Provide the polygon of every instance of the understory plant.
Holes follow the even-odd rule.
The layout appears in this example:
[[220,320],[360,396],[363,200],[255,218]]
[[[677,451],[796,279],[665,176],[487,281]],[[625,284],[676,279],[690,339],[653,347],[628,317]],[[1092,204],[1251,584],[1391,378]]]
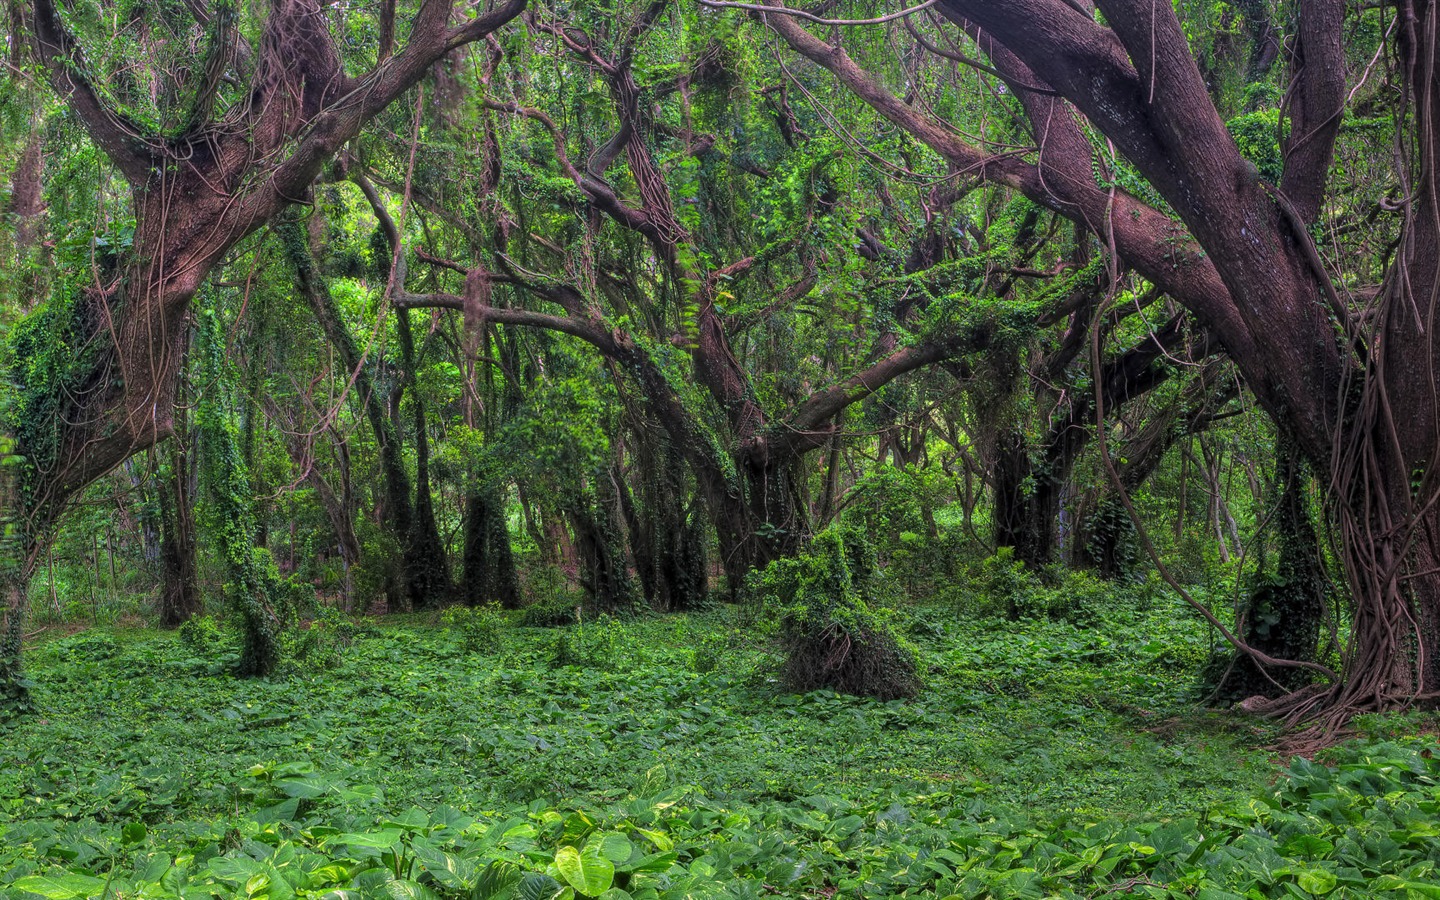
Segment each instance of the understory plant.
[[471,653],[488,653],[500,649],[507,623],[499,604],[492,603],[476,607],[456,606],[446,610],[441,618],[446,627],[458,636],[464,649]]
[[886,700],[913,697],[922,689],[915,652],[896,632],[884,611],[875,607],[881,579],[872,550],[860,534],[833,527],[816,536],[809,549],[794,558],[778,560],[749,580],[751,602],[773,611],[778,625],[778,638],[783,654],[781,677],[786,688],[800,693],[826,688],[849,694]]

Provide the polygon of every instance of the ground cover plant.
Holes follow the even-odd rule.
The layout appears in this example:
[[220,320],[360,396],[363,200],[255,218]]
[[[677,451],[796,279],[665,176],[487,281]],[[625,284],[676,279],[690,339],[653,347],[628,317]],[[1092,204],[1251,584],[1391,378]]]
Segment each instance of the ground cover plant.
[[[1187,674],[1209,649],[1203,624],[1165,605],[1120,615],[1122,626],[1104,634],[1060,620],[1033,620],[1003,637],[985,619],[958,620],[953,608],[918,608],[905,618],[928,688],[908,703],[782,690],[783,657],[735,628],[730,612],[610,623],[625,634],[609,664],[557,662],[553,629],[488,626],[482,647],[466,631],[421,617],[360,626],[343,650],[300,654],[271,680],[234,680],[216,662],[239,651],[224,640],[102,628],[46,641],[34,650],[40,713],[11,727],[0,753],[0,897],[174,897],[681,897],[836,896],[1089,897],[1108,891],[1155,897],[1434,896],[1440,766],[1422,740],[1343,746],[1324,764],[1299,760],[1284,775],[1256,721],[1195,713]],[[724,639],[725,666],[697,672],[696,650],[710,637]]]
[[1440,707],[1440,140],[1440,0],[815,0],[182,0],[12,0],[0,20],[0,865],[0,898],[487,897],[1282,897],[1437,897],[1435,710]]

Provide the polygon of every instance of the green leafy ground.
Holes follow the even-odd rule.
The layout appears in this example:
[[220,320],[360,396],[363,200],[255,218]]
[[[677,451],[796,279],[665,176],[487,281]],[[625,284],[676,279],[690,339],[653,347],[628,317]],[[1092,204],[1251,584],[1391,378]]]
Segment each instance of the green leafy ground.
[[905,621],[927,668],[928,691],[916,702],[875,703],[823,692],[801,697],[776,691],[765,650],[739,638],[722,615],[504,632],[493,652],[468,652],[459,632],[419,622],[362,629],[348,650],[317,645],[281,679],[245,682],[228,677],[226,650],[146,632],[86,633],[48,642],[31,654],[41,713],[10,728],[0,749],[0,897],[527,897],[840,896],[1089,897],[1105,894],[1164,897],[1436,896],[1438,767],[1421,747],[1373,744],[1339,751],[1338,770],[1303,762],[1285,779],[1251,722],[1188,712],[1194,671],[1209,648],[1203,629],[1172,608],[1091,629],[1055,622],[958,624],[948,611],[920,611]]

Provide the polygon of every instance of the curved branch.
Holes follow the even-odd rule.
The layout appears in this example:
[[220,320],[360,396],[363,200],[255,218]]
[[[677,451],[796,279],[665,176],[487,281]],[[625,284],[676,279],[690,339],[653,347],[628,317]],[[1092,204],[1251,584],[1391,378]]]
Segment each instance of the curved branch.
[[726,8],[782,14],[828,26],[851,26],[881,24],[910,16],[935,6],[940,0],[928,0],[914,7],[881,16],[865,19],[827,19],[803,10],[768,5],[762,5],[722,0],[699,0],[700,4],[707,7],[719,9]]
[[117,111],[103,100],[86,74],[87,65],[82,51],[74,37],[64,25],[53,0],[35,0],[32,24],[33,47],[56,93],[76,111],[92,138],[133,187],[142,187],[148,182],[159,158],[155,147],[148,142],[148,137],[137,123]]

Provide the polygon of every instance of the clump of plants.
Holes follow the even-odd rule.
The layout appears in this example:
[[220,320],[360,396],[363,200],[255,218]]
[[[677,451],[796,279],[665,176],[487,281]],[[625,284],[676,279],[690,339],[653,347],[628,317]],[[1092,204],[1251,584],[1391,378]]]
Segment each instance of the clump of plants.
[[625,644],[625,626],[610,615],[603,615],[592,622],[578,621],[575,628],[567,629],[556,634],[550,661],[552,668],[571,666],[607,670],[615,668],[620,649]]
[[698,674],[709,674],[720,668],[730,648],[729,635],[722,633],[711,632],[700,636],[692,651],[692,670]]
[[1107,581],[1086,570],[1070,570],[1053,567],[1037,574],[1014,557],[1013,548],[1002,546],[991,556],[981,561],[974,581],[979,590],[972,600],[979,599],[977,612],[1005,617],[1013,621],[1024,619],[1049,619],[1083,627],[1090,627],[1148,609],[1159,586],[1158,578],[1152,575],[1147,581]]
[[307,627],[292,631],[288,655],[298,663],[320,666],[331,665],[341,660],[359,635],[359,628],[349,616],[336,608],[319,605],[314,612],[314,616]]
[[522,609],[519,625],[526,627],[556,627],[573,624],[577,621],[577,611],[584,603],[583,597],[574,588],[559,568],[552,565],[543,565],[530,572],[526,580],[526,591],[531,601]]
[[492,603],[476,607],[458,606],[449,608],[442,614],[441,621],[453,634],[457,635],[463,648],[470,653],[491,653],[500,649],[508,623],[499,604]]
[[181,644],[194,656],[200,658],[207,658],[227,648],[228,638],[226,631],[214,617],[209,615],[192,616],[177,628],[177,636]]
[[825,688],[848,694],[891,700],[916,696],[922,687],[915,651],[895,630],[885,612],[876,607],[881,581],[872,549],[859,534],[834,528],[818,534],[807,551],[792,559],[778,560],[752,578],[746,587],[752,602],[773,611],[778,625],[777,635],[783,654],[780,678],[787,689],[803,693]]

